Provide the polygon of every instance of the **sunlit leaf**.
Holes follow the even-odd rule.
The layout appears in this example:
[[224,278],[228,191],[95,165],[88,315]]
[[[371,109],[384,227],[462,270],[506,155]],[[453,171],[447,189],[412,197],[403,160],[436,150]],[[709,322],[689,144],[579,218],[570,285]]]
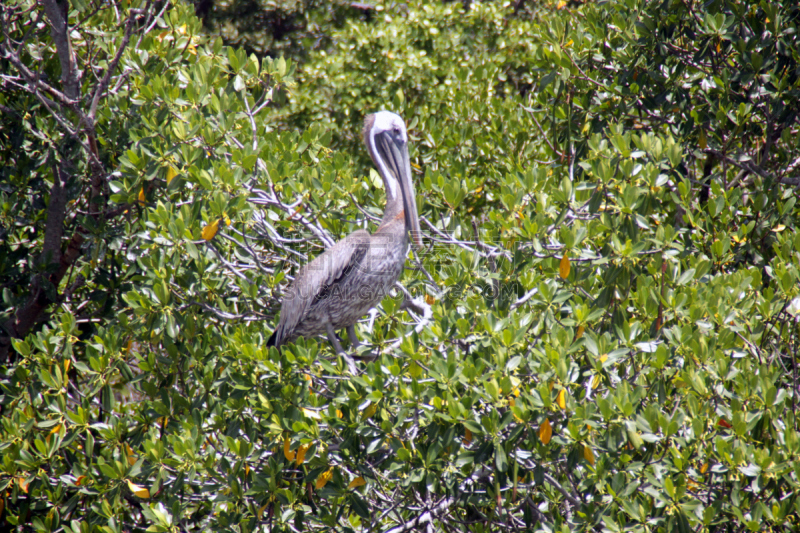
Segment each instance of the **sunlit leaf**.
[[321,419],[321,415],[316,411],[310,409],[304,408],[301,409],[305,416],[312,419],[319,420]]

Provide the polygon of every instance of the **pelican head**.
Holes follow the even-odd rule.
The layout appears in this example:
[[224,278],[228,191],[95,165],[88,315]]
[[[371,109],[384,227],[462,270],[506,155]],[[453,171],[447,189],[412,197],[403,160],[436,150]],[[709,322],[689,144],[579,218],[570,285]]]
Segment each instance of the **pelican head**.
[[372,159],[383,179],[387,198],[387,206],[397,201],[399,195],[402,201],[406,230],[410,233],[413,240],[418,246],[422,246],[420,229],[416,204],[414,187],[411,178],[411,172],[408,148],[408,138],[406,128],[402,118],[393,112],[381,111],[366,117],[364,128],[364,139]]

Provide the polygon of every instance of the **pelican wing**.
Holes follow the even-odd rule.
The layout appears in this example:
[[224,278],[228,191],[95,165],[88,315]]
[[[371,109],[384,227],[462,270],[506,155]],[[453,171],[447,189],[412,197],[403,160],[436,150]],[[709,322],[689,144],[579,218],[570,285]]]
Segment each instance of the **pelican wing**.
[[336,283],[360,267],[370,247],[370,234],[364,230],[358,230],[334,245],[301,269],[284,296],[279,323],[270,341],[277,346],[292,338],[296,328],[307,315],[314,302],[324,299]]

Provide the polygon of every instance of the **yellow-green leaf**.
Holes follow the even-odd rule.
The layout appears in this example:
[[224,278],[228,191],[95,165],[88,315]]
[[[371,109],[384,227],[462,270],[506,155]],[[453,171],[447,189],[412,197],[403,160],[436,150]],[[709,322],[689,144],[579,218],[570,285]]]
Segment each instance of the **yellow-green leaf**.
[[327,483],[332,478],[333,474],[333,466],[330,469],[320,474],[317,479],[315,485],[316,489],[320,489],[324,487]]
[[362,421],[370,418],[374,415],[377,410],[377,404],[373,403],[371,403],[363,412],[361,417]]
[[307,450],[310,448],[310,444],[304,444],[299,447],[296,454],[295,463],[297,466],[301,466],[303,464]]
[[552,435],[552,428],[549,419],[545,419],[539,426],[537,433],[540,440],[545,445],[549,443],[551,439]]
[[145,499],[150,498],[150,493],[148,489],[133,483],[129,480],[127,480],[128,486],[132,493],[138,497]]
[[590,446],[586,445],[584,445],[583,454],[587,462],[594,466],[595,462],[595,457],[593,452]]
[[218,230],[219,221],[218,219],[213,222],[207,225],[203,229],[201,235],[204,240],[209,241],[214,238]]
[[359,476],[358,476],[351,481],[348,486],[348,490],[357,488],[366,484],[366,483],[363,477]]
[[136,459],[130,446],[127,442],[124,445],[127,458],[129,465],[132,466],[136,463]]
[[562,410],[566,408],[566,394],[565,389],[561,389],[558,394],[556,398],[556,402],[557,404]]
[[560,262],[559,269],[559,274],[562,279],[566,279],[570,273],[571,267],[567,252],[565,252]]
[[289,439],[285,439],[284,442],[284,446],[283,450],[285,458],[290,462],[294,460],[295,458],[296,453],[290,449],[290,444],[291,444]]

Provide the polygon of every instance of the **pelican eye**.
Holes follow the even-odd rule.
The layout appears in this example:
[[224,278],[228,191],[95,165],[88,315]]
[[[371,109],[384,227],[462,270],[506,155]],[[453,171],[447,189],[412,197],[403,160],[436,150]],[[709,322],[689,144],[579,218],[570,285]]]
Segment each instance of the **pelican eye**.
[[404,142],[404,141],[401,128],[398,126],[394,126],[392,130],[392,133],[398,142]]

